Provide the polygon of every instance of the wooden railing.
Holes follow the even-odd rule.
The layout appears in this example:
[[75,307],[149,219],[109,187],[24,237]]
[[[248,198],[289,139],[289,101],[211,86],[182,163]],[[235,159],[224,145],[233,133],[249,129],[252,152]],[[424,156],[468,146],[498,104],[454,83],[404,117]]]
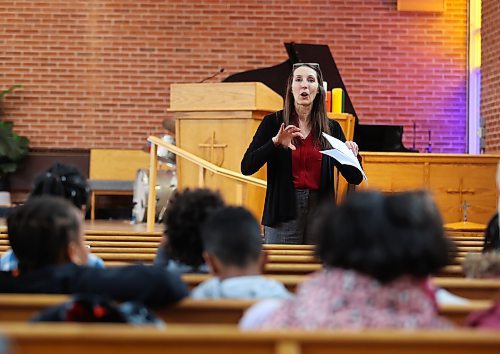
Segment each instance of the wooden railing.
[[218,166],[205,160],[174,145],[166,142],[156,137],[152,136],[147,139],[151,143],[150,154],[149,187],[147,217],[147,231],[150,232],[154,231],[155,214],[156,204],[156,183],[158,159],[157,155],[158,145],[175,154],[179,157],[183,158],[197,165],[198,167],[198,187],[205,187],[205,176],[207,171],[230,179],[237,182],[236,195],[236,204],[242,205],[243,201],[243,184],[249,184],[254,185],[259,187],[266,188],[266,181],[254,177],[250,177]]

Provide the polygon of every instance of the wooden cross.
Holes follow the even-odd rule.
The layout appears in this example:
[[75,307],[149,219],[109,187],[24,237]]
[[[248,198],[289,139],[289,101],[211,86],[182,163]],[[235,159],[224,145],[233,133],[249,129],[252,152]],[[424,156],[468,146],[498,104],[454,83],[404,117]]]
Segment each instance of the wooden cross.
[[475,190],[473,189],[464,189],[463,186],[463,180],[461,177],[458,189],[452,189],[450,188],[446,190],[446,193],[451,194],[459,194],[460,200],[460,205],[459,209],[463,209],[463,221],[467,221],[467,213],[468,209],[470,206],[464,198],[464,195],[469,194],[475,194]]
[[225,149],[227,146],[227,144],[216,144],[215,141],[215,130],[212,134],[209,145],[205,143],[203,144],[198,144],[198,147],[203,148],[209,148],[210,150],[210,161],[220,167],[223,163],[224,159],[224,154],[222,160],[219,165],[215,162],[214,161],[214,156],[215,150],[216,148],[220,148]]

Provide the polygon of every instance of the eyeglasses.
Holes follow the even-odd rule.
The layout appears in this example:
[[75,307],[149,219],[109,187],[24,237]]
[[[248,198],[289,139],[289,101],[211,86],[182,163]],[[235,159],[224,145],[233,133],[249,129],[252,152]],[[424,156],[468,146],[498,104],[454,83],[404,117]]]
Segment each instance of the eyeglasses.
[[293,70],[294,70],[302,66],[309,66],[319,71],[320,69],[320,67],[318,63],[305,63],[299,62],[301,63],[294,63],[293,66]]

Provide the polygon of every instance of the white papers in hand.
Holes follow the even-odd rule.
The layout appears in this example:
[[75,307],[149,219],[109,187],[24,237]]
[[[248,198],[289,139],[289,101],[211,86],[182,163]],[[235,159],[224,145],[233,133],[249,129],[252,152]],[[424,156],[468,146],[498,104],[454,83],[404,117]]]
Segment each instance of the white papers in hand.
[[352,151],[346,146],[344,142],[329,135],[325,133],[322,133],[323,135],[331,145],[334,149],[325,150],[320,152],[331,157],[338,161],[340,164],[353,166],[359,170],[362,174],[364,179],[367,181],[367,178],[358,160]]

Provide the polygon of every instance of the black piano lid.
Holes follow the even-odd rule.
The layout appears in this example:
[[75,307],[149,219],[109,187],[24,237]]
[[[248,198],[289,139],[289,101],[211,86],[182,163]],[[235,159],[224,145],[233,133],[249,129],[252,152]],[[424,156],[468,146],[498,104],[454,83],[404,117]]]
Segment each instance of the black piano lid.
[[237,73],[229,76],[222,81],[227,82],[261,82],[278,93],[284,98],[286,93],[286,84],[288,77],[291,73],[293,64],[300,62],[310,62],[319,63],[322,71],[324,81],[328,83],[328,90],[335,88],[342,88],[345,94],[344,111],[353,115],[358,123],[358,117],[355,111],[332,55],[328,45],[311,44],[299,44],[293,43],[284,43],[289,59],[282,63],[274,66]]
[[344,111],[353,115],[356,121],[354,133],[354,139],[358,144],[361,151],[367,151],[416,152],[416,150],[405,148],[402,142],[403,126],[397,125],[360,125],[358,117],[354,108],[328,45],[310,44],[299,44],[293,43],[284,43],[289,59],[282,63],[269,67],[236,73],[227,77],[223,82],[261,82],[280,94],[284,99],[286,92],[286,83],[291,71],[294,63],[302,62],[306,63],[310,62],[319,63],[321,68],[324,80],[328,83],[328,90],[339,87],[343,89],[345,94]]
[[[409,149],[404,146],[402,141],[403,131],[403,126],[397,125],[368,125],[358,124],[355,128],[353,140],[357,142],[360,151],[394,152],[419,152],[414,149]],[[414,130],[413,135],[416,134]]]

